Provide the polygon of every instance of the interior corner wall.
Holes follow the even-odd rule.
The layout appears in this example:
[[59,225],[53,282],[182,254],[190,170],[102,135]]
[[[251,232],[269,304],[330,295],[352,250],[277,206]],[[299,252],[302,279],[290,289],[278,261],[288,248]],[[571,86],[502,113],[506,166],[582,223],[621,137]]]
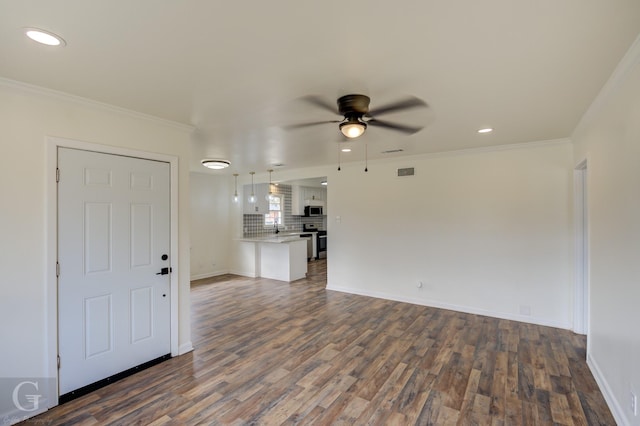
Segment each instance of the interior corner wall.
[[640,425],[640,416],[632,416],[629,393],[634,392],[640,403],[640,308],[640,189],[640,52],[637,41],[635,63],[600,102],[590,121],[573,135],[575,163],[587,159],[588,238],[589,242],[589,290],[590,310],[588,341],[588,361],[619,424]]
[[[328,288],[348,292],[564,328],[572,328],[573,263],[572,172],[572,146],[566,141],[522,145],[505,149],[470,151],[420,157],[408,157],[369,164],[367,174],[360,167],[344,166],[329,176],[328,259]],[[415,167],[415,176],[397,178],[397,168]]]
[[199,279],[223,274],[230,272],[230,255],[231,237],[230,206],[232,195],[230,188],[230,179],[226,176],[191,172],[190,177],[190,225],[191,233],[190,237],[191,247],[191,280]]
[[185,126],[179,126],[74,98],[0,81],[0,125],[2,154],[0,158],[0,194],[3,202],[0,211],[0,250],[3,275],[0,284],[0,331],[2,350],[0,356],[0,377],[49,377],[47,322],[47,282],[51,282],[46,261],[47,180],[55,177],[46,175],[46,143],[49,136],[176,156],[179,160],[178,258],[179,280],[179,346],[184,347],[190,346],[189,253],[189,146],[190,130]]

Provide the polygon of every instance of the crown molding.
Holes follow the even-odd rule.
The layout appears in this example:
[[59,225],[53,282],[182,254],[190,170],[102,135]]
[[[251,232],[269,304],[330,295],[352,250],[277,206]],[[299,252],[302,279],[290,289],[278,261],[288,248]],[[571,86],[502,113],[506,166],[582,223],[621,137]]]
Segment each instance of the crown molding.
[[640,63],[640,34],[631,45],[607,81],[600,90],[572,133],[571,139],[575,139],[575,136],[581,133],[594,119],[601,110],[609,97],[615,93],[618,87],[624,80],[628,74],[632,71],[634,67]]
[[83,106],[121,114],[134,118],[153,122],[189,132],[195,130],[194,126],[158,117],[151,115],[86,98],[47,88],[15,80],[0,77],[0,86],[22,91]]

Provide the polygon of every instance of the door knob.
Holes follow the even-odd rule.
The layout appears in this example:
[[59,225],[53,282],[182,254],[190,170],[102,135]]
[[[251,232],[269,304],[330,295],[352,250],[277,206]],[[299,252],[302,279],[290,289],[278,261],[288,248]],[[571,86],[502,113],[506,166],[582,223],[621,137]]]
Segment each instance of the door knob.
[[172,272],[172,268],[167,267],[163,267],[160,272],[156,273],[156,275],[166,275]]

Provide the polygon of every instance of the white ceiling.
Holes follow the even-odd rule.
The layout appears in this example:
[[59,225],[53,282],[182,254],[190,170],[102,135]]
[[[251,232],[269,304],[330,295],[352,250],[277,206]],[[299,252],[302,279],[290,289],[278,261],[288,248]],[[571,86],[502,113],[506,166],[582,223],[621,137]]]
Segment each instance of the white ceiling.
[[[337,163],[339,135],[336,123],[299,130],[283,130],[283,125],[338,118],[299,99],[305,95],[319,95],[332,103],[341,95],[358,92],[372,97],[372,108],[412,95],[424,99],[430,107],[380,117],[405,124],[426,126],[422,131],[409,136],[380,128],[370,128],[363,137],[350,143],[354,151],[342,155],[342,162],[363,160],[365,141],[370,158],[382,157],[381,151],[402,148],[407,155],[568,137],[627,49],[640,33],[640,2],[636,0],[471,0],[323,1],[317,2],[273,0],[269,1],[65,0],[0,0],[0,76],[84,97],[194,126],[192,168],[201,171],[198,161],[204,156],[229,159],[233,166],[222,173],[264,171],[276,162],[294,168]],[[37,27],[57,33],[68,42],[65,48],[46,48],[24,37],[22,27]],[[496,129],[492,134],[478,135],[475,130],[488,126]]]

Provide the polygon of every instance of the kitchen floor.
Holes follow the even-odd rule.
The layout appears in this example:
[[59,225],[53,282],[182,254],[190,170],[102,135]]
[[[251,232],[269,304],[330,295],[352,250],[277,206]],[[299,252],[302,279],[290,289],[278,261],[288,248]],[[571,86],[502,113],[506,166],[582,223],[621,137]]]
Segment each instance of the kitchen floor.
[[327,260],[310,262],[308,277],[291,283],[229,275],[192,282],[192,333],[194,352],[174,358],[36,417],[44,424],[86,423],[147,424],[318,424],[322,425],[343,424],[615,424],[585,361],[585,338],[569,331],[325,290]]

